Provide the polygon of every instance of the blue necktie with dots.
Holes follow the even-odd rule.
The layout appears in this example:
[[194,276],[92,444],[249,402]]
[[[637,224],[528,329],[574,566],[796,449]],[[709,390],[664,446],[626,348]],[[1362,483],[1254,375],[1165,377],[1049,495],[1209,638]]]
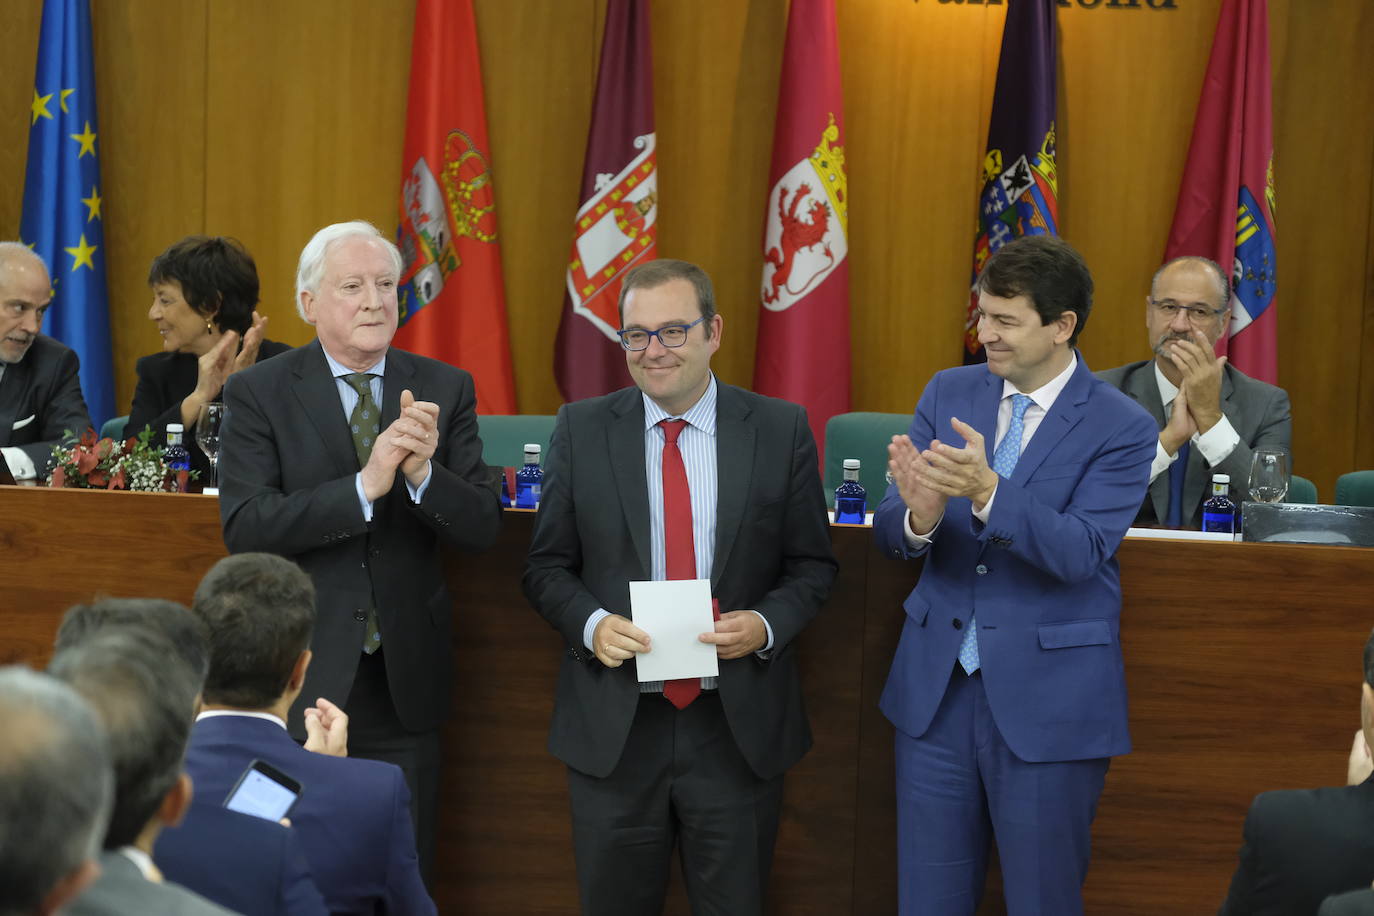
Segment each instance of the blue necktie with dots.
[[[380,430],[380,413],[372,396],[371,381],[374,375],[367,373],[353,373],[343,376],[345,382],[358,393],[358,401],[349,417],[350,431],[359,463],[360,469],[366,466]],[[375,652],[382,644],[375,608],[369,607],[367,611],[366,625],[362,649],[367,655]]]
[[[1030,396],[1016,393],[1012,398],[1012,418],[1006,434],[994,453],[992,468],[1001,478],[1009,479],[1020,457],[1024,426],[1024,417],[1028,408],[1033,402]],[[980,668],[976,620],[971,617],[958,653],[959,663],[970,676]]]

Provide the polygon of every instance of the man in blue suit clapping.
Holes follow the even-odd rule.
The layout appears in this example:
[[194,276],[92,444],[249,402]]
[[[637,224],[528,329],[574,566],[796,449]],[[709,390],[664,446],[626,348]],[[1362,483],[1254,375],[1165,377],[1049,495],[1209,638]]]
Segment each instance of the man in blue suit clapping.
[[1075,345],[1091,310],[1092,278],[1077,251],[1053,236],[1032,236],[1009,242],[992,255],[978,278],[978,330],[988,363],[937,372],[920,398],[909,434],[893,438],[889,468],[894,479],[874,517],[875,542],[887,556],[925,559],[919,582],[905,602],[906,621],[880,705],[895,726],[900,898],[902,914],[972,914],[981,899],[989,840],[996,837],[1009,914],[1081,914],[1081,889],[1089,859],[1090,827],[1111,756],[1129,751],[1124,673],[1119,641],[1120,589],[1115,550],[1144,498],[1158,428],[1150,415],[1118,390],[1094,377]]

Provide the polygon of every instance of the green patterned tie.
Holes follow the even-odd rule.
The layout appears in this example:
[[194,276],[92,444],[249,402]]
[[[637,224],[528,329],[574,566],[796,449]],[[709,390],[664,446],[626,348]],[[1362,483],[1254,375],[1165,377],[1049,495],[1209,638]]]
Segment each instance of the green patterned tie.
[[[371,383],[372,375],[367,373],[354,373],[342,377],[357,392],[358,400],[349,418],[350,430],[360,468],[365,467],[380,431],[380,413],[372,396]],[[362,650],[369,655],[375,652],[382,644],[375,608],[370,606],[367,611],[365,635]]]

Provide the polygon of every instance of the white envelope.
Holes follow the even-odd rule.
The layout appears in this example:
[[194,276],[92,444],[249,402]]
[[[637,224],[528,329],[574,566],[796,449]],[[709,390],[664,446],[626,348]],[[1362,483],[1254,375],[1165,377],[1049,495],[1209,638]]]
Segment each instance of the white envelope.
[[709,579],[630,582],[631,616],[634,623],[650,635],[651,651],[635,656],[639,682],[685,678],[718,676],[717,648],[712,644],[700,642],[697,636],[714,629]]

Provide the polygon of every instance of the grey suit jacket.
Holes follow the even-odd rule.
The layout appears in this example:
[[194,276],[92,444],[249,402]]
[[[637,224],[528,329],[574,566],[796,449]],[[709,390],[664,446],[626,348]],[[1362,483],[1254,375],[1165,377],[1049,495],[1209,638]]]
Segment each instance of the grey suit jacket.
[[399,416],[402,390],[439,405],[438,438],[429,485],[420,503],[412,502],[399,468],[392,489],[373,504],[372,522],[365,522],[354,482],[359,465],[337,389],[318,341],[245,368],[230,377],[223,392],[228,414],[223,425],[220,463],[220,505],[225,543],[231,553],[263,550],[295,560],[313,579],[317,594],[317,618],[312,638],[314,660],[289,721],[294,736],[304,737],[302,711],[308,698],[324,696],[342,704],[349,694],[361,652],[368,603],[375,605],[386,652],[388,681],[401,723],[413,733],[435,729],[447,713],[451,684],[453,610],[442,567],[441,547],[481,550],[495,541],[502,513],[477,433],[474,384],[467,371],[391,347],[386,358],[381,424],[383,430]]
[[40,334],[36,337],[22,360],[15,364],[6,364],[0,383],[0,447],[19,447],[29,456],[41,476],[48,467],[52,446],[62,439],[64,431],[69,430],[79,437],[92,425],[82,394],[78,376],[79,360],[75,352],[52,338]]
[[[831,549],[814,441],[801,407],[717,382],[718,509],[711,586],[722,610],[756,609],[771,625],[775,644],[766,662],[754,656],[719,662],[720,700],[740,751],[759,778],[771,778],[796,763],[812,743],[797,672],[794,641],[828,595],[838,567]],[[633,661],[616,668],[605,668],[583,645],[583,625],[597,607],[629,616],[629,581],[650,579],[649,513],[644,448],[644,408],[640,389],[627,388],[606,396],[568,404],[560,409],[548,451],[542,494],[523,582],[527,599],[565,639],[549,745],[551,752],[575,769],[599,778],[609,774],[622,754],[638,704],[639,690]]]
[[101,875],[81,897],[64,910],[70,916],[125,916],[136,913],[141,916],[233,916],[233,911],[225,909],[178,885],[148,881],[136,865],[124,855],[114,851],[107,851],[100,857]]
[[[1238,503],[1248,498],[1248,479],[1253,450],[1263,447],[1283,448],[1291,453],[1291,423],[1289,397],[1283,389],[1251,378],[1228,363],[1224,368],[1221,389],[1221,409],[1236,431],[1240,441],[1230,455],[1215,467],[1208,467],[1198,448],[1190,449],[1184,483],[1182,524],[1186,527],[1199,527],[1201,502],[1210,495],[1211,476],[1215,473],[1229,474],[1232,498]],[[1099,372],[1097,376],[1126,393],[1147,409],[1163,430],[1166,420],[1151,359]],[[1165,471],[1153,480],[1136,523],[1162,523],[1168,516],[1170,489],[1169,473]]]

